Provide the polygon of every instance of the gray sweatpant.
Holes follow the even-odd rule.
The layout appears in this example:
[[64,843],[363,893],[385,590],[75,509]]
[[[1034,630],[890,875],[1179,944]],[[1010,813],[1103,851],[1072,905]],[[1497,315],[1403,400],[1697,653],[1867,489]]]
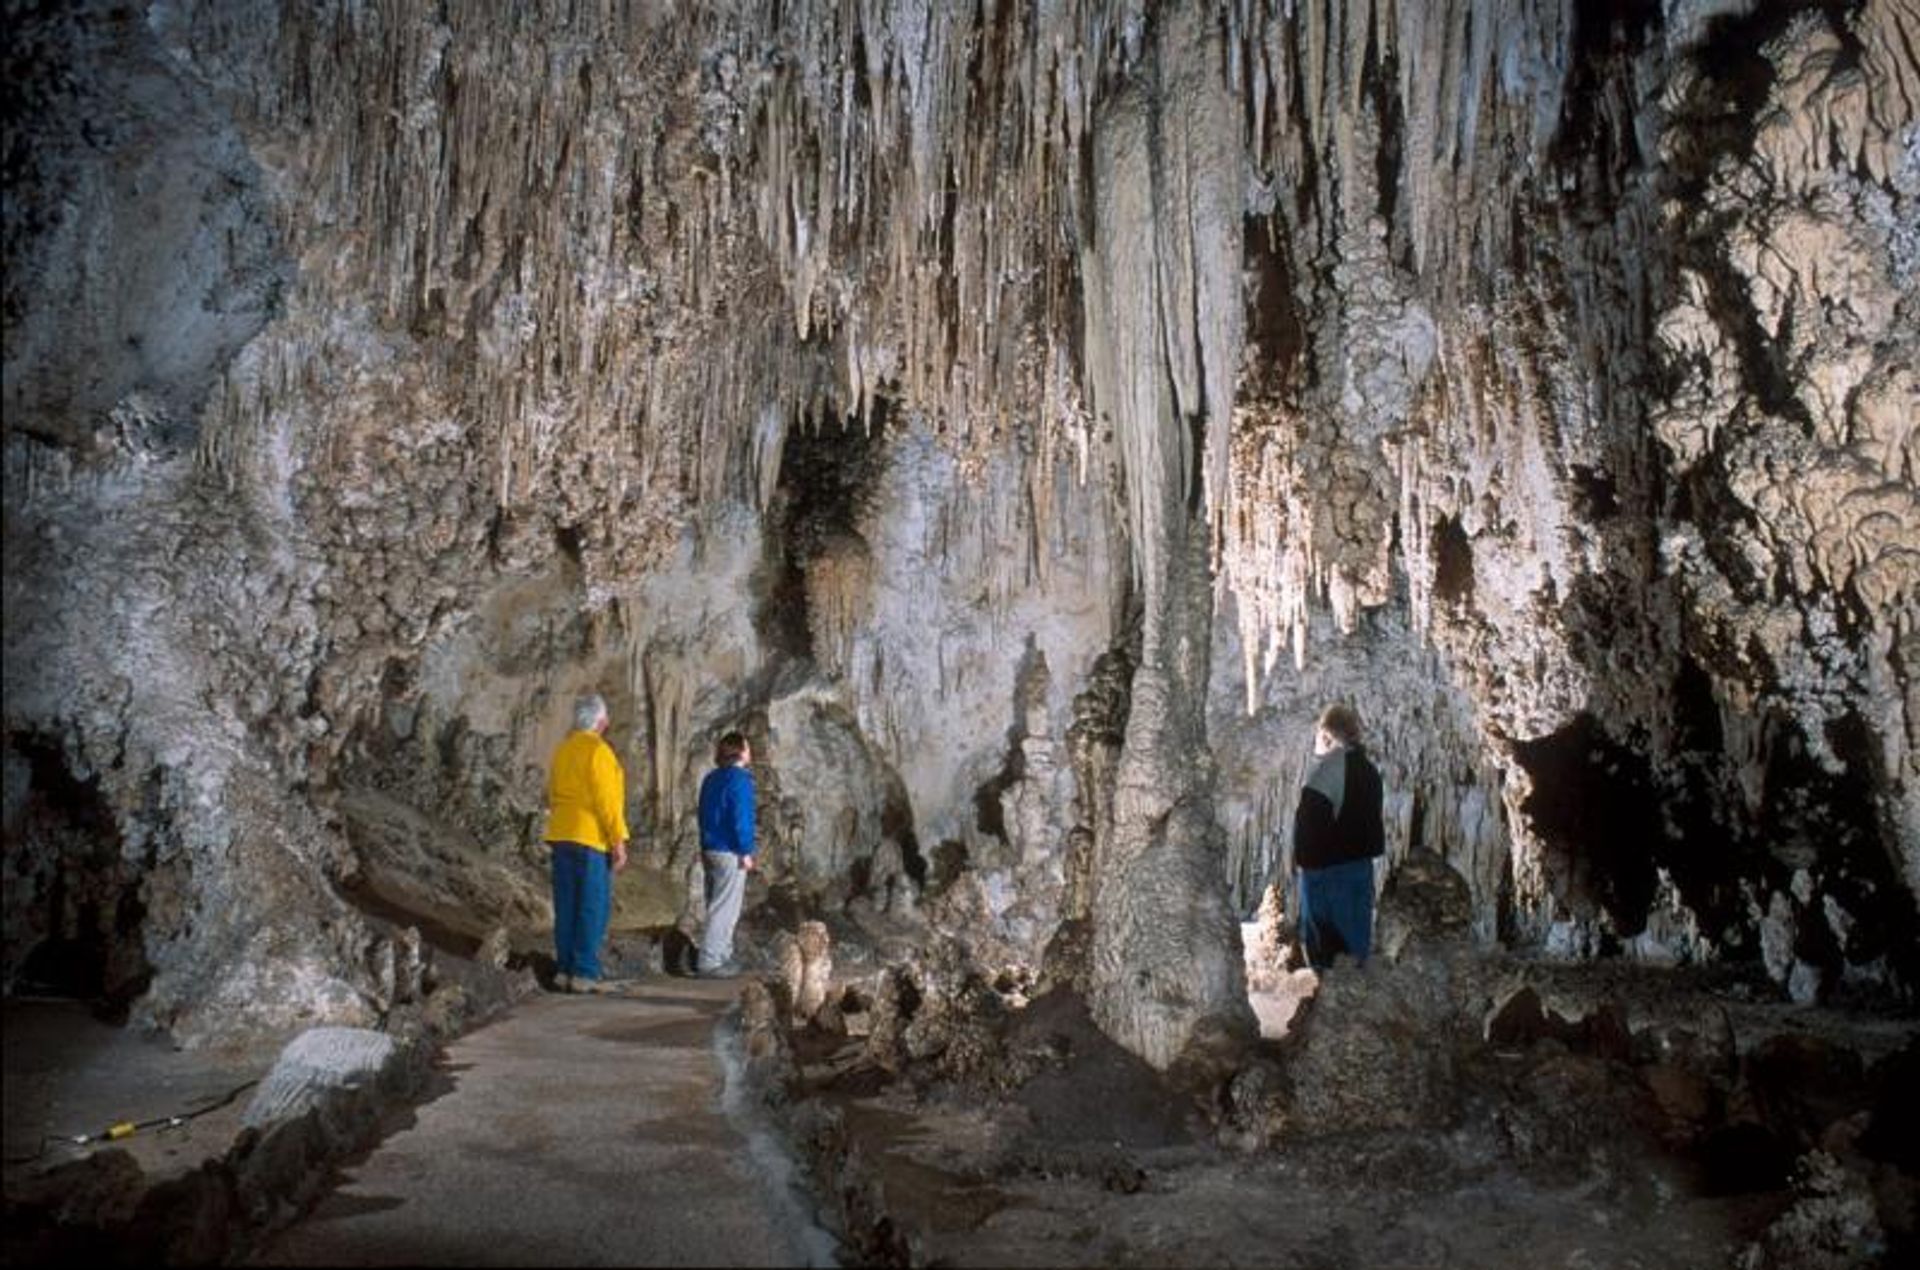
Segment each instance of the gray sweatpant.
[[702,851],[707,909],[707,917],[699,947],[698,969],[705,970],[720,966],[732,958],[735,927],[741,911],[745,888],[746,873],[740,864],[740,857],[731,852]]

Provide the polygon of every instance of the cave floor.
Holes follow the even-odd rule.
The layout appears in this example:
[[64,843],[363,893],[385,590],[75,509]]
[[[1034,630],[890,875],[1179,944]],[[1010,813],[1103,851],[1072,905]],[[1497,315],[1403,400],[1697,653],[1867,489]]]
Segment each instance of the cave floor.
[[[829,1191],[853,1196],[849,1236],[856,1262],[959,1266],[1108,1266],[1469,1267],[1502,1270],[1552,1266],[1675,1269],[1734,1264],[1792,1199],[1781,1187],[1738,1189],[1709,1178],[1697,1153],[1661,1147],[1609,1111],[1641,1099],[1633,1068],[1574,1054],[1555,1041],[1524,1051],[1485,1050],[1458,1071],[1460,1106],[1447,1127],[1289,1137],[1258,1150],[1227,1147],[1072,1013],[1043,1001],[1054,1017],[1027,1023],[1032,1035],[1064,1036],[1074,1066],[1003,1089],[977,1066],[963,1078],[876,1071],[863,1055],[865,1042],[811,1028],[796,1034],[800,1098],[832,1108],[853,1165],[827,1165]],[[1821,1038],[1869,1062],[1884,1058],[1913,1037],[1911,1021],[1721,998],[1730,1039],[1743,1052],[1776,1037]],[[1582,1017],[1601,1001],[1625,1001],[1634,1022],[1699,1013],[1708,1002],[1686,976],[1581,968],[1534,967],[1535,983],[1556,1005]],[[1268,1039],[1282,1035],[1315,981],[1305,972],[1285,976],[1253,1001]],[[1535,1109],[1516,1118],[1515,1099]]]
[[1699,1198],[1656,1167],[1631,1174],[1537,1177],[1497,1163],[1471,1164],[1471,1144],[1413,1133],[1376,1133],[1241,1156],[1203,1145],[1132,1148],[1108,1143],[1010,1162],[1006,1145],[1026,1132],[1025,1116],[1005,1109],[930,1106],[912,1098],[882,1095],[840,1102],[851,1136],[863,1146],[868,1177],[884,1195],[891,1231],[912,1265],[1101,1267],[1105,1266],[1472,1267],[1478,1270],[1531,1270],[1544,1266],[1677,1270],[1729,1264],[1735,1251],[1758,1232],[1780,1205],[1771,1197]]
[[723,1070],[715,1026],[739,985],[653,977],[617,997],[537,996],[448,1046],[443,1067],[449,1085],[363,1158],[343,1168],[340,1184],[307,1215],[263,1247],[253,1265],[570,1265],[609,1264],[803,1265],[818,1242],[787,1200],[763,1143],[749,1139],[722,1108]]
[[101,1133],[111,1125],[184,1117],[181,1123],[149,1125],[112,1145],[130,1155],[151,1184],[173,1179],[224,1153],[232,1145],[247,1106],[251,1085],[269,1071],[279,1047],[269,1042],[252,1049],[182,1050],[164,1037],[101,1021],[82,1001],[18,999],[7,1000],[4,1015],[4,1142],[8,1182],[102,1148],[73,1146],[72,1138]]
[[[1724,1265],[1782,1209],[1782,1193],[1704,1194],[1690,1168],[1672,1155],[1597,1150],[1539,1169],[1505,1156],[1490,1114],[1500,1089],[1539,1061],[1491,1051],[1463,1077],[1479,1090],[1451,1130],[1329,1135],[1242,1153],[1218,1145],[1079,1019],[1036,1005],[1025,1027],[1066,1033],[1081,1061],[1002,1094],[881,1076],[859,1060],[863,1045],[810,1030],[796,1037],[800,1099],[835,1109],[844,1127],[822,1194],[862,1192],[867,1228],[852,1224],[846,1262],[969,1265],[1595,1266],[1660,1268]],[[652,976],[618,997],[534,996],[446,1047],[439,1086],[369,1152],[347,1163],[314,1210],[259,1249],[253,1264],[832,1264],[832,1241],[812,1224],[782,1151],[732,1097],[738,1037],[720,1024],[741,985]],[[6,1145],[12,1173],[75,1157],[73,1148],[39,1141],[207,1105],[266,1072],[272,1052],[193,1052],[96,1020],[77,1002],[11,1002],[6,1008]],[[1776,1031],[1830,1035],[1864,1057],[1880,1057],[1912,1037],[1912,1021],[1734,1002],[1728,1017],[1743,1050]],[[231,1146],[246,1096],[175,1128],[142,1131],[120,1144],[155,1181],[191,1170]],[[1566,1005],[1623,994],[1622,975],[1584,968],[1555,975],[1546,995]],[[1270,1036],[1283,1030],[1313,981],[1287,975],[1258,1010]],[[1662,979],[1631,976],[1637,1009],[1655,1009]],[[1666,1009],[1697,1010],[1697,998],[1679,994]]]

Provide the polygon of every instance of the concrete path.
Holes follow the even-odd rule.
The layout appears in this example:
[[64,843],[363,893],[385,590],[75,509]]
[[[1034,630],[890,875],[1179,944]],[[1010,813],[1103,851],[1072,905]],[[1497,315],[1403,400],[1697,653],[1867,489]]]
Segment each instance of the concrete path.
[[454,1089],[418,1108],[415,1124],[388,1137],[363,1162],[347,1167],[340,1188],[263,1250],[256,1265],[707,1265],[752,1266],[830,1264],[830,1243],[811,1226],[778,1175],[780,1163],[764,1141],[750,1142],[722,1109],[723,1075],[715,1029],[738,985],[656,977],[640,982],[624,998],[542,995],[449,1046],[446,1060]]

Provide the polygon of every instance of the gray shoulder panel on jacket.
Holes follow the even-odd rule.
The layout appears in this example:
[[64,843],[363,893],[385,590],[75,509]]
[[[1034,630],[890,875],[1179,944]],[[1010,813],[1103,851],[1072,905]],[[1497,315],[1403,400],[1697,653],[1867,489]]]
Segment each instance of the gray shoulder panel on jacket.
[[1333,815],[1337,820],[1343,808],[1347,766],[1347,749],[1338,747],[1318,759],[1307,781],[1307,787],[1321,794],[1331,805]]

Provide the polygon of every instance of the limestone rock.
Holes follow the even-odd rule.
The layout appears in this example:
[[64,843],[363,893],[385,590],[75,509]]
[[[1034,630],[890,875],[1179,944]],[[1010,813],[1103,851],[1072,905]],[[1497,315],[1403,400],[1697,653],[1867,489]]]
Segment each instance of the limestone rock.
[[673,926],[680,912],[681,902],[680,888],[666,870],[652,863],[632,860],[631,855],[628,867],[614,878],[612,915],[609,925],[610,931],[655,931]]
[[1396,862],[1380,894],[1377,909],[1375,941],[1379,956],[1392,963],[1435,950],[1435,946],[1467,936],[1474,919],[1471,892],[1464,878],[1435,853],[1415,849]]
[[497,926],[527,934],[551,925],[551,904],[544,881],[506,862],[488,858],[483,848],[450,832],[444,823],[394,798],[371,791],[357,791],[340,801],[343,821],[359,862],[351,884],[381,903],[441,929],[470,939],[481,940]]
[[1450,1050],[1455,1007],[1439,983],[1417,969],[1376,965],[1360,971],[1347,966],[1323,975],[1316,995],[1303,1006],[1290,1031],[1285,1068],[1292,1087],[1290,1124],[1298,1131],[1311,1134],[1380,1129],[1435,1129],[1447,1126],[1457,1111],[1456,1069]]
[[494,927],[483,940],[475,958],[479,963],[497,970],[504,970],[508,962],[511,945],[506,927]]
[[1767,1228],[1759,1240],[1740,1252],[1734,1262],[1742,1270],[1772,1270],[1776,1267],[1805,1267],[1811,1270],[1846,1270],[1880,1264],[1887,1248],[1872,1193],[1864,1181],[1829,1155],[1818,1151],[1807,1154],[1798,1167],[1795,1188],[1797,1197],[1793,1205]]
[[825,923],[811,921],[801,923],[797,931],[791,934],[784,932],[776,939],[776,960],[791,1011],[792,1022],[797,1026],[814,1019],[827,1003],[833,974],[831,938]]
[[1277,987],[1282,978],[1302,964],[1297,931],[1287,912],[1284,887],[1277,883],[1267,887],[1261,899],[1254,938],[1248,941],[1246,952],[1248,986],[1251,992],[1270,991]]
[[1302,1005],[1285,1041],[1285,1071],[1292,1089],[1292,1124],[1305,1133],[1385,1128],[1434,1128],[1448,1125],[1459,1109],[1456,1051],[1466,1038],[1484,987],[1470,965],[1470,905],[1465,881],[1436,856],[1417,852],[1399,865],[1385,886],[1377,921],[1380,952],[1363,969],[1342,958],[1320,976],[1316,993]]
[[242,1124],[252,1127],[261,1127],[300,1116],[326,1099],[334,1091],[378,1083],[399,1052],[395,1040],[386,1034],[364,1029],[325,1027],[305,1031],[286,1046],[254,1094],[244,1114]]

